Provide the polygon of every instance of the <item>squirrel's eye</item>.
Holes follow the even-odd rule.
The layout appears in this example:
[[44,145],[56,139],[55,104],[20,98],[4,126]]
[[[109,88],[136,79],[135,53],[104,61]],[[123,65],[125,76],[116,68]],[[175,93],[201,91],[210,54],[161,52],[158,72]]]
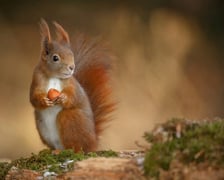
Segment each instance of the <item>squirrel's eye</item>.
[[58,55],[53,55],[52,59],[53,59],[54,62],[60,61],[58,60],[60,59]]

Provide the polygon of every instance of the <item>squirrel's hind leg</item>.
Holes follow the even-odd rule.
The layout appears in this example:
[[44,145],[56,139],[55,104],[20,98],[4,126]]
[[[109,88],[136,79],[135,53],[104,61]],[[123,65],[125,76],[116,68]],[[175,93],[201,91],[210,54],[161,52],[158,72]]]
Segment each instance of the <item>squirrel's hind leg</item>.
[[95,128],[93,120],[87,118],[82,110],[78,109],[65,109],[60,112],[58,116],[57,123],[61,140],[63,145],[65,149],[72,149],[76,152],[82,151],[86,152],[95,151],[97,147],[97,140],[95,132]]

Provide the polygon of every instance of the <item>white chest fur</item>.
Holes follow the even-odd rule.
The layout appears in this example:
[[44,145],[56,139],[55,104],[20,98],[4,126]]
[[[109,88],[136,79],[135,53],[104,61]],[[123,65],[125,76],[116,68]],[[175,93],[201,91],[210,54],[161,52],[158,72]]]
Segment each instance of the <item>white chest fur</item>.
[[56,78],[51,78],[49,81],[46,91],[47,91],[52,88],[57,89],[55,90],[61,91],[62,90],[61,81],[60,79]]
[[[47,108],[38,112],[40,120],[40,121],[36,122],[39,127],[39,131],[46,142],[56,149],[63,149],[63,146],[60,139],[59,132],[57,126],[57,117],[58,113],[62,110],[62,107],[59,105],[55,105],[55,106]],[[46,90],[47,91],[52,88],[56,89],[61,92],[62,88],[60,79],[55,78],[51,78],[53,79],[50,79],[47,87]]]

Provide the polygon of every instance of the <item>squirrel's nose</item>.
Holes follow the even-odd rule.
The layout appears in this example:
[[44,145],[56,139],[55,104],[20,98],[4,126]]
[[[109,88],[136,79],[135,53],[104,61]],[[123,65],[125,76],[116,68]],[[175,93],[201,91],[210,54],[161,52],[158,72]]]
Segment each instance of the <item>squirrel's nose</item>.
[[75,67],[75,65],[69,65],[68,68],[69,70],[73,71]]

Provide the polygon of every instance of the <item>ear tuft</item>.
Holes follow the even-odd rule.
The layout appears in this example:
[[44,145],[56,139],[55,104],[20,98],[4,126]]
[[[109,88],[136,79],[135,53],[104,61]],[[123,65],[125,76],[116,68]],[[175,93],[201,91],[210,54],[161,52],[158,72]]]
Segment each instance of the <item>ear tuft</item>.
[[49,43],[51,41],[51,37],[49,27],[46,21],[42,18],[41,17],[40,24],[40,29],[41,35],[43,40],[47,40]]
[[48,55],[49,53],[49,45],[51,42],[51,37],[49,27],[46,21],[42,18],[41,17],[40,24],[40,31],[42,39],[42,50],[45,55]]
[[70,41],[68,33],[67,33],[61,25],[56,22],[53,22],[53,24],[54,24],[56,28],[56,32],[57,40],[62,43],[65,43],[70,44]]

